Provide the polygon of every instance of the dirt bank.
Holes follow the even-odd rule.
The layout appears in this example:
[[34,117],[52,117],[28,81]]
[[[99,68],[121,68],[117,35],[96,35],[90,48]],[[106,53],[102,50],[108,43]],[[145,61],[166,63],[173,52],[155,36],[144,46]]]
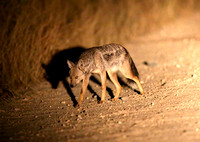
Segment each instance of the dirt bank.
[[[124,83],[121,98],[114,102],[110,102],[110,91],[115,89],[113,84],[109,81],[107,81],[108,90],[105,103],[101,104],[97,104],[97,95],[101,95],[101,88],[99,84],[94,81],[90,81],[90,88],[87,92],[83,102],[80,108],[74,108],[73,103],[68,94],[62,82],[57,89],[52,89],[48,81],[44,81],[23,91],[20,98],[13,98],[0,103],[0,135],[1,141],[94,141],[140,141],[144,142],[155,141],[200,141],[200,59],[199,55],[200,51],[200,15],[195,15],[188,18],[183,18],[165,26],[163,29],[134,41],[125,45],[129,51],[140,73],[141,81],[145,91],[144,95],[140,95]],[[78,98],[81,85],[80,83],[77,87],[72,89],[73,94]],[[132,84],[133,88],[138,88]]]

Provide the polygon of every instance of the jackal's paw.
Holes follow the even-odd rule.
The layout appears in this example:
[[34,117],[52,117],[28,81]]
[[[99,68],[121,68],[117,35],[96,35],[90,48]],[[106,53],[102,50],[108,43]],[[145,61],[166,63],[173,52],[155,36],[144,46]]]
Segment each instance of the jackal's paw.
[[103,100],[98,101],[99,104],[101,104],[105,101]]
[[119,98],[112,98],[111,101],[115,101]]
[[76,108],[81,106],[80,105],[80,103],[79,105],[78,103],[73,106],[76,107]]

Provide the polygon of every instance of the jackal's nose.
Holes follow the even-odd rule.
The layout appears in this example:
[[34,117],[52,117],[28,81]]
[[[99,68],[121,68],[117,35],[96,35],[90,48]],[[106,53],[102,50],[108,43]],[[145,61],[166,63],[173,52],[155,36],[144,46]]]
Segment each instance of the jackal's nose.
[[70,85],[71,89],[72,88],[76,86],[77,85],[71,84]]

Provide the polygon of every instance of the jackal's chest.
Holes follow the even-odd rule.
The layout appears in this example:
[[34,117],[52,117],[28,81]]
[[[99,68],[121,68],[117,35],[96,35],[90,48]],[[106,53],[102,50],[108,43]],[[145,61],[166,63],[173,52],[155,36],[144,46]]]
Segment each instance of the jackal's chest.
[[99,74],[101,73],[101,70],[100,69],[96,69],[92,71],[92,73]]

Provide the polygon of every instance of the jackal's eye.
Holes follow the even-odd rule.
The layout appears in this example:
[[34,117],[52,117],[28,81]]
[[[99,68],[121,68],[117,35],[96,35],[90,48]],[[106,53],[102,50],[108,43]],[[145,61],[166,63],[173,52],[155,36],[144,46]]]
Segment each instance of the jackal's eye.
[[76,76],[75,79],[78,79],[78,76]]

